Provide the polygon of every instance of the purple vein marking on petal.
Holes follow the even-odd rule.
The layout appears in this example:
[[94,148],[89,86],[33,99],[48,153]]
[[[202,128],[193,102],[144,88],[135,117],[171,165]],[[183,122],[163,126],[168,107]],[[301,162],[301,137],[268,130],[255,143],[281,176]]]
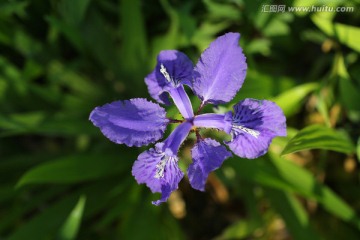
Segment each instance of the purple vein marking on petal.
[[95,126],[99,127],[101,131],[107,138],[116,143],[121,144],[125,144],[128,146],[142,146],[157,141],[162,137],[167,125],[169,121],[166,117],[166,113],[164,109],[157,104],[146,100],[146,99],[137,98],[123,101],[116,101],[94,109],[90,115],[90,119]]
[[245,79],[247,66],[245,57],[240,46],[238,45],[240,34],[236,33],[228,33],[219,37],[211,43],[209,47],[203,52],[194,70],[194,74],[193,89],[197,96],[205,103],[219,104],[229,102],[236,94],[241,87]]
[[233,125],[231,133],[233,138],[231,141],[226,143],[234,153],[241,157],[248,158],[256,158],[266,153],[273,138],[277,136],[286,136],[286,119],[280,107],[279,107],[273,102],[265,100],[245,99],[234,106]]
[[153,202],[153,204],[158,205],[163,202],[165,202],[173,191],[177,189],[179,183],[183,177],[183,173],[178,166],[178,160],[177,156],[170,156],[161,150],[164,144],[163,143],[159,143],[155,145],[155,149],[153,148],[140,154],[138,158],[135,162],[132,169],[132,174],[136,180],[139,184],[144,183],[150,188],[152,192],[161,192],[161,198],[158,200]]
[[205,185],[208,175],[213,171],[220,167],[227,158],[232,156],[231,152],[227,151],[227,149],[219,143],[214,140],[208,138],[203,140],[202,140],[197,143],[192,150],[192,155],[193,163],[189,165],[188,171],[188,175],[190,183],[193,188],[201,191],[205,191]]
[[184,175],[183,173],[178,166],[178,158],[176,157],[169,157],[169,158],[165,166],[163,177],[158,180],[161,182],[161,197],[159,200],[151,202],[155,205],[158,205],[164,202],[166,202],[172,192],[176,190],[178,187],[179,182],[180,182]]
[[157,65],[155,69],[156,71],[156,77],[161,85],[168,88],[173,88],[178,86],[181,84],[185,84],[191,86],[191,83],[193,71],[193,64],[191,60],[183,53],[179,51],[175,50],[164,50],[159,53],[157,60]]

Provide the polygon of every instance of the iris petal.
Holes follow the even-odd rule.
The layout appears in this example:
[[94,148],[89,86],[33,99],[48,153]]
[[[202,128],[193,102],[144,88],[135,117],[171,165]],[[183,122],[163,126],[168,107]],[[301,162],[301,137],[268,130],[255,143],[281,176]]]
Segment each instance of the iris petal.
[[188,175],[191,186],[195,189],[199,190],[204,191],[206,181],[209,173],[215,170],[220,167],[225,160],[232,155],[226,148],[219,143],[214,140],[208,138],[203,140],[202,140],[197,143],[192,150],[192,155],[193,163],[189,165],[188,171]]
[[196,127],[214,128],[225,131],[225,132],[229,134],[231,130],[232,126],[232,113],[230,110],[228,113],[222,114],[208,113],[199,115],[194,118],[193,122]]
[[170,95],[172,98],[179,111],[185,119],[190,119],[194,117],[194,115],[192,105],[190,100],[184,89],[184,88],[182,85],[178,87],[169,91]]
[[121,144],[125,144],[128,146],[142,146],[157,141],[162,137],[167,125],[169,121],[166,117],[166,113],[164,109],[157,104],[140,98],[121,101],[116,101],[94,109],[90,115],[90,119],[95,126],[99,127],[101,131],[107,138],[116,143]]
[[145,79],[150,95],[156,100],[161,103],[169,105],[170,103],[168,93],[170,94],[183,117],[187,119],[194,117],[193,110],[189,99],[182,85],[187,85],[191,87],[191,83],[193,74],[193,65],[191,61],[184,53],[174,50],[166,50],[159,53],[157,60],[157,64],[153,72],[148,75]]
[[171,105],[171,102],[169,98],[169,94],[163,90],[163,89],[159,84],[156,78],[156,75],[154,70],[152,73],[151,73],[146,77],[145,78],[145,82],[147,85],[149,93],[153,99],[162,104],[169,105]]
[[153,203],[158,206],[161,202],[165,202],[173,191],[177,189],[179,183],[183,177],[183,173],[178,166],[178,158],[175,156],[170,156],[165,153],[162,149],[163,144],[161,143],[156,145],[155,149],[153,148],[140,154],[138,158],[134,163],[132,170],[132,174],[136,180],[139,184],[144,183],[150,188],[152,192],[161,192],[161,198]]
[[236,33],[228,33],[219,37],[214,41],[210,45],[202,54],[194,70],[193,90],[200,99],[205,103],[219,104],[229,102],[236,94],[243,84],[245,78],[247,66],[245,57],[240,46],[238,45],[240,34]]
[[277,136],[286,136],[286,119],[281,108],[274,103],[270,101],[265,100],[245,99],[234,106],[233,123],[231,134],[233,138],[230,142],[226,143],[234,153],[240,157],[253,159],[265,154],[273,138]]
[[138,158],[135,162],[132,169],[132,173],[139,184],[144,183],[150,188],[152,192],[161,192],[161,198],[158,200],[153,202],[153,204],[158,205],[163,202],[165,202],[173,191],[177,189],[179,183],[183,177],[183,173],[178,166],[178,157],[176,156],[181,144],[186,138],[192,126],[190,122],[184,122],[177,127],[163,143],[159,143],[153,148],[140,154]]

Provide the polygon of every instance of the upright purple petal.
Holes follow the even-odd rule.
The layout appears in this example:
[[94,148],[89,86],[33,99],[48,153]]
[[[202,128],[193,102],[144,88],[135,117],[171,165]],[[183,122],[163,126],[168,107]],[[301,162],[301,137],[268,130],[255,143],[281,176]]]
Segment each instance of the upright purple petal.
[[192,126],[192,124],[188,122],[184,122],[177,127],[163,143],[156,144],[155,149],[151,149],[142,153],[135,162],[132,169],[132,173],[139,184],[144,183],[150,188],[152,192],[161,192],[161,198],[158,200],[153,202],[153,204],[158,205],[163,202],[165,202],[173,191],[177,189],[180,181],[183,177],[183,173],[178,166],[178,157],[176,156],[181,144],[186,138]]
[[240,33],[228,33],[219,37],[214,41],[210,45],[202,54],[194,70],[193,90],[200,99],[205,103],[219,104],[229,102],[236,94],[241,87],[244,81],[247,67],[246,59],[239,44]]
[[165,92],[161,86],[159,84],[156,78],[156,76],[155,71],[153,71],[145,78],[145,82],[147,85],[150,96],[158,102],[167,105],[171,105],[171,101],[170,101],[168,92]]
[[277,136],[286,136],[286,119],[280,107],[279,107],[273,102],[265,100],[246,99],[241,101],[234,106],[234,110],[231,134],[233,138],[230,142],[226,143],[234,153],[240,157],[253,159],[265,154],[273,138]]
[[174,50],[166,50],[159,53],[157,60],[157,64],[153,72],[148,75],[145,79],[150,95],[159,102],[169,105],[170,103],[168,93],[173,99],[175,104],[185,119],[189,119],[194,116],[192,106],[190,100],[183,87],[184,84],[191,87],[191,83],[193,74],[193,65],[191,61],[184,53]]
[[214,140],[208,138],[203,140],[202,140],[197,143],[192,150],[192,155],[193,163],[189,165],[188,171],[188,175],[190,183],[193,188],[201,191],[205,191],[205,184],[209,173],[215,170],[220,167],[225,160],[232,155],[226,148],[219,143]]
[[166,93],[172,89],[184,84],[191,86],[191,83],[193,71],[193,64],[189,58],[183,53],[175,50],[165,50],[160,52],[157,58],[157,64],[153,72],[148,75],[145,79],[150,94],[153,98],[161,103],[169,104],[168,98]]
[[90,119],[95,126],[99,127],[101,131],[107,138],[116,143],[121,144],[125,144],[128,146],[140,146],[155,142],[162,137],[168,123],[165,110],[157,104],[140,98],[121,101],[116,101],[94,109],[90,115]]

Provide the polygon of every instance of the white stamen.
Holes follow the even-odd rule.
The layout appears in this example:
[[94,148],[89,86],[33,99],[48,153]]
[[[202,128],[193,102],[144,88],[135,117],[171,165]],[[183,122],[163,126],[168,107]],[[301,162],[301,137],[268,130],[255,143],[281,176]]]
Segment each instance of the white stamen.
[[237,125],[233,125],[232,128],[235,133],[236,134],[234,135],[238,135],[236,133],[240,133],[238,131],[240,130],[253,136],[256,138],[260,135],[260,132],[249,128],[247,128],[243,126]]
[[158,179],[163,178],[164,176],[164,172],[166,164],[170,157],[165,155],[164,153],[164,155],[161,159],[160,161],[156,166],[156,172],[154,177]]
[[161,64],[161,66],[160,71],[168,82],[171,82],[171,80],[170,76],[167,71],[163,64]]

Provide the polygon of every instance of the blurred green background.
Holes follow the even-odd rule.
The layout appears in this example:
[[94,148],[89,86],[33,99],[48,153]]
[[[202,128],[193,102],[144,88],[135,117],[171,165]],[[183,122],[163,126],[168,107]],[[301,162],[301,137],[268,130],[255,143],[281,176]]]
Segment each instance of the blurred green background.
[[[313,0],[279,1],[223,0],[0,0],[0,239],[22,240],[61,239],[304,239],[360,239],[360,191],[359,187],[360,125],[360,0]],[[191,189],[186,177],[166,204],[156,207],[149,202],[159,197],[144,186],[139,186],[131,175],[131,167],[138,154],[148,148],[130,148],[110,142],[88,120],[89,114],[94,107],[116,100],[140,97],[151,99],[143,79],[155,66],[157,53],[165,49],[177,49],[186,53],[195,63],[208,44],[218,36],[229,31],[242,33],[240,43],[247,58],[248,70],[245,82],[232,104],[246,97],[272,100],[282,107],[287,117],[288,137],[274,139],[268,154],[256,160],[233,158],[227,160],[222,167],[210,176],[204,193]],[[337,6],[354,8],[349,12],[289,12],[287,6]],[[180,150],[181,169],[191,162],[190,149],[196,138],[191,134]],[[286,5],[285,12],[266,12],[270,5]],[[210,105],[205,111],[224,111],[232,108],[230,104],[213,110]],[[204,135],[220,139],[224,137],[219,133],[203,131]],[[178,114],[174,106],[167,108],[170,117]],[[200,104],[189,90],[194,105]]]

